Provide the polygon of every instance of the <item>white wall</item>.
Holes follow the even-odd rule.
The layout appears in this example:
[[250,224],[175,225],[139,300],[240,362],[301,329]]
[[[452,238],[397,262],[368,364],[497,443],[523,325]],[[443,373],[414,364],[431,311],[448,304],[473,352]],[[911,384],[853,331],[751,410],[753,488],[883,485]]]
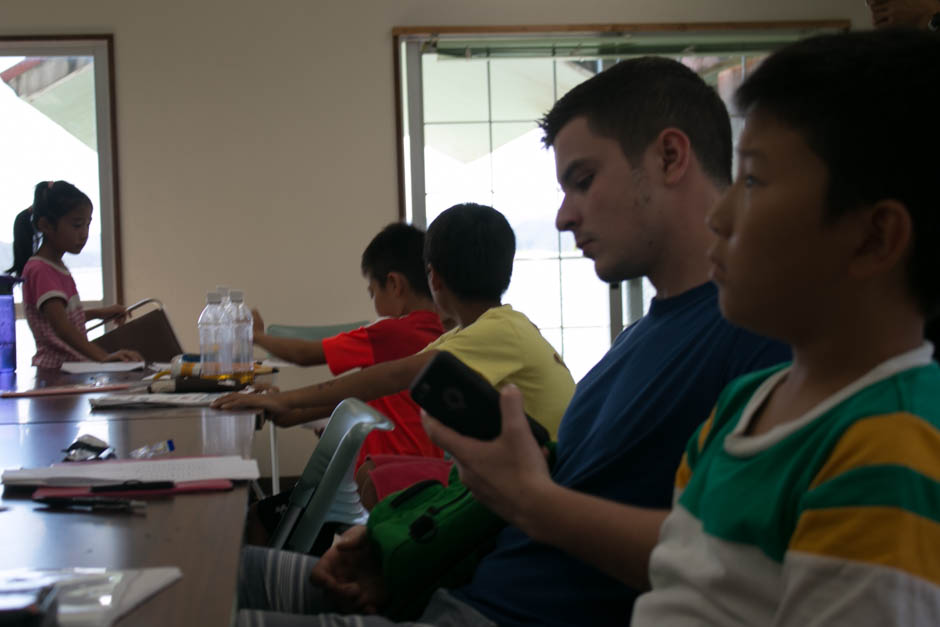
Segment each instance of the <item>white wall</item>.
[[[362,247],[381,226],[397,218],[396,150],[391,28],[408,25],[474,25],[787,20],[848,18],[857,29],[868,26],[865,0],[634,0],[264,0],[167,0],[160,2],[117,0],[4,0],[0,5],[0,35],[114,33],[115,42],[118,148],[125,301],[154,295],[164,301],[185,347],[196,347],[195,321],[207,290],[218,283],[245,289],[250,304],[260,305],[268,321],[326,323],[371,317],[372,310],[357,267]],[[546,207],[546,219],[551,219],[555,208]]]

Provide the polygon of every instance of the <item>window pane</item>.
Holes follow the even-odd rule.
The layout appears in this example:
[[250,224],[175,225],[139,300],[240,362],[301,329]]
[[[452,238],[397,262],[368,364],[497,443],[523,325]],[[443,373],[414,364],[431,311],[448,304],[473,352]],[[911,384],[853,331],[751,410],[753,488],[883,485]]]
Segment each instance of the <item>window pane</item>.
[[426,212],[428,225],[441,213],[448,208],[456,204],[467,202],[471,202],[490,206],[494,205],[492,195],[486,189],[479,189],[475,190],[447,190],[437,194],[428,194],[426,197]]
[[492,126],[493,158],[493,188],[495,192],[514,191],[520,188],[533,188],[546,186],[557,188],[553,154],[543,149],[541,131],[535,122],[518,123],[508,122],[494,122]]
[[425,124],[425,165],[426,189],[428,193],[438,193],[445,190],[472,189],[491,189],[490,127],[485,123],[472,123],[468,124]]
[[553,59],[538,59],[502,60],[491,63],[490,77],[492,104],[492,120],[497,121],[507,121],[538,120],[550,109],[554,102],[554,80]]
[[[560,248],[563,257],[576,258],[583,256],[582,252],[576,247],[573,233],[569,231],[562,231],[560,234]],[[559,194],[561,196],[560,191]]]
[[522,312],[537,326],[541,329],[561,326],[559,260],[518,260],[514,261],[512,281],[502,301]]
[[493,195],[493,206],[504,214],[512,227],[516,238],[516,259],[557,259],[559,255],[559,235],[553,224],[553,213],[549,211],[543,212],[540,218],[537,212],[531,212],[527,199],[516,196],[507,196]]
[[[652,300],[657,292],[647,277],[642,277],[639,286],[640,292],[638,300],[639,309],[637,319],[648,312]],[[625,328],[636,320],[630,318],[633,292],[629,281],[622,283],[622,327]]]
[[488,121],[489,111],[487,80],[487,61],[470,61],[441,58],[436,55],[422,55],[424,94],[423,101],[425,122],[467,122]]
[[[34,186],[40,181],[65,180],[75,185],[89,197],[95,209],[87,243],[79,255],[67,255],[63,260],[71,271],[81,298],[87,302],[103,299],[100,209],[94,71],[94,58],[90,56],[54,56],[20,57],[2,56],[0,60],[0,134],[3,138],[0,161],[3,183],[0,187],[0,217],[7,228],[0,229],[0,271],[12,265],[12,224],[17,213],[32,204]],[[21,302],[21,290],[16,290],[17,302]]]
[[426,213],[428,224],[443,211],[454,204],[470,202],[492,205],[492,170],[490,150],[490,129],[487,123],[425,125]]
[[562,329],[557,327],[555,328],[540,328],[540,332],[545,339],[550,343],[560,356],[562,353]]
[[562,276],[561,281],[561,298],[563,322],[564,327],[575,326],[581,327],[596,326],[609,327],[609,285],[597,278],[592,260],[584,258],[578,259],[564,259],[561,263]]
[[494,149],[493,155],[493,174],[494,206],[506,216],[516,232],[518,256],[530,258],[535,257],[557,256],[559,251],[557,232],[554,227],[554,217],[561,200],[561,194],[555,181],[553,154],[543,149],[541,141],[542,133],[533,122],[524,124],[514,123],[493,123]]
[[600,360],[610,347],[609,326],[588,328],[565,328],[563,332],[564,360],[574,379],[578,381]]
[[555,99],[560,98],[574,87],[595,75],[600,71],[601,61],[559,61],[555,61],[556,84]]
[[[556,180],[553,150],[545,150],[537,121],[550,109],[554,101],[584,81],[621,60],[613,58],[567,60],[496,55],[465,60],[454,47],[454,56],[444,58],[432,53],[422,56],[426,151],[426,215],[428,224],[449,205],[469,201],[490,204],[504,214],[516,232],[517,246],[513,280],[504,300],[528,315],[546,334],[551,333],[576,379],[585,373],[609,346],[610,288],[596,277],[592,261],[583,257],[569,232],[556,233],[553,222],[563,197]],[[749,51],[744,54],[686,54],[674,56],[715,87],[727,105],[742,80],[766,55]],[[645,277],[631,295],[623,289],[624,324],[632,308],[635,314],[645,313],[656,291]],[[731,119],[735,144],[741,129],[740,117]]]

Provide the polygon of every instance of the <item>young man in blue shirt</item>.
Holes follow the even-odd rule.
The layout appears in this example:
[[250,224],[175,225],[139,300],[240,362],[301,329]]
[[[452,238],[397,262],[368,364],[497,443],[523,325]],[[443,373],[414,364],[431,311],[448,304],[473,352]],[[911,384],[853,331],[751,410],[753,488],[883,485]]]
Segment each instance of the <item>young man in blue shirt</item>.
[[940,310],[940,289],[936,280],[940,226],[935,187],[937,157],[922,147],[940,144],[940,129],[930,124],[940,103],[940,40],[915,30],[822,35],[789,45],[768,58],[740,87],[734,99],[745,116],[736,182],[707,218],[716,240],[708,253],[723,315],[738,324],[791,344],[793,362],[740,377],[723,390],[708,420],[690,438],[676,476],[672,511],[595,498],[553,482],[518,408],[518,392],[507,388],[502,395],[503,434],[489,443],[462,437],[427,417],[423,422],[433,440],[456,456],[464,482],[483,503],[542,542],[564,548],[620,580],[651,591],[636,600],[633,625],[824,626],[940,625],[940,564],[936,550],[940,525],[940,372],[924,327]]
[[[561,424],[553,481],[573,491],[639,507],[664,509],[670,505],[674,472],[689,436],[708,414],[721,389],[734,377],[788,359],[786,347],[735,327],[721,317],[706,255],[712,239],[704,218],[731,182],[731,136],[729,116],[718,95],[687,67],[666,58],[643,58],[624,62],[575,87],[544,118],[545,144],[555,148],[557,176],[566,197],[555,219],[558,229],[573,232],[577,246],[593,261],[599,278],[612,282],[647,276],[658,291],[648,314],[623,332],[602,360],[581,380]],[[498,625],[621,625],[628,621],[637,592],[589,562],[606,550],[588,534],[553,546],[511,524],[500,533],[494,550],[482,559],[470,584],[455,590],[436,592],[420,622],[434,624]],[[363,529],[353,529],[313,568],[313,578],[343,611],[382,611],[383,587]],[[314,564],[272,554],[246,556],[241,599],[243,607],[289,612],[316,610],[321,591],[309,585],[281,603],[269,593],[285,585],[274,576],[267,577],[264,590],[250,585],[289,562],[302,569]],[[344,625],[350,617],[320,616],[321,624]],[[261,614],[242,610],[238,619],[247,625]],[[389,624],[383,617],[367,617],[365,624]]]

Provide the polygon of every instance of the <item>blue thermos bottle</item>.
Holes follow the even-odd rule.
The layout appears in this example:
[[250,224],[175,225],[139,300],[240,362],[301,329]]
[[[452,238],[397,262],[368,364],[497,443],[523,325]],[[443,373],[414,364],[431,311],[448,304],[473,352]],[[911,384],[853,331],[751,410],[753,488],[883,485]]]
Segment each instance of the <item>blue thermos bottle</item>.
[[14,284],[20,280],[12,276],[0,274],[0,372],[13,372],[16,368],[16,332],[15,328],[16,318],[12,289]]

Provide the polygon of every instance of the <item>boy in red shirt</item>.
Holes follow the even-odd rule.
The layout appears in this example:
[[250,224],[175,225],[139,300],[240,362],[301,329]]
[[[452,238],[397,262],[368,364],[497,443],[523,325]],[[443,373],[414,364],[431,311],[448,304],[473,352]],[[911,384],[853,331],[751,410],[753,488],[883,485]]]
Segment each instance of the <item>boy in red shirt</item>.
[[[334,375],[415,354],[444,332],[429,290],[423,262],[424,233],[411,225],[393,222],[376,235],[363,252],[361,266],[376,313],[380,318],[372,324],[322,340],[307,340],[269,336],[264,331],[264,323],[259,313],[254,311],[254,342],[273,355],[302,366],[327,365]],[[430,442],[420,423],[420,410],[406,390],[373,400],[368,403],[396,423],[393,431],[373,431],[365,440],[356,463],[357,469],[369,454],[391,454],[442,457],[442,451]],[[282,428],[310,421],[314,416],[309,410],[295,410],[289,413],[273,416],[272,421]]]

